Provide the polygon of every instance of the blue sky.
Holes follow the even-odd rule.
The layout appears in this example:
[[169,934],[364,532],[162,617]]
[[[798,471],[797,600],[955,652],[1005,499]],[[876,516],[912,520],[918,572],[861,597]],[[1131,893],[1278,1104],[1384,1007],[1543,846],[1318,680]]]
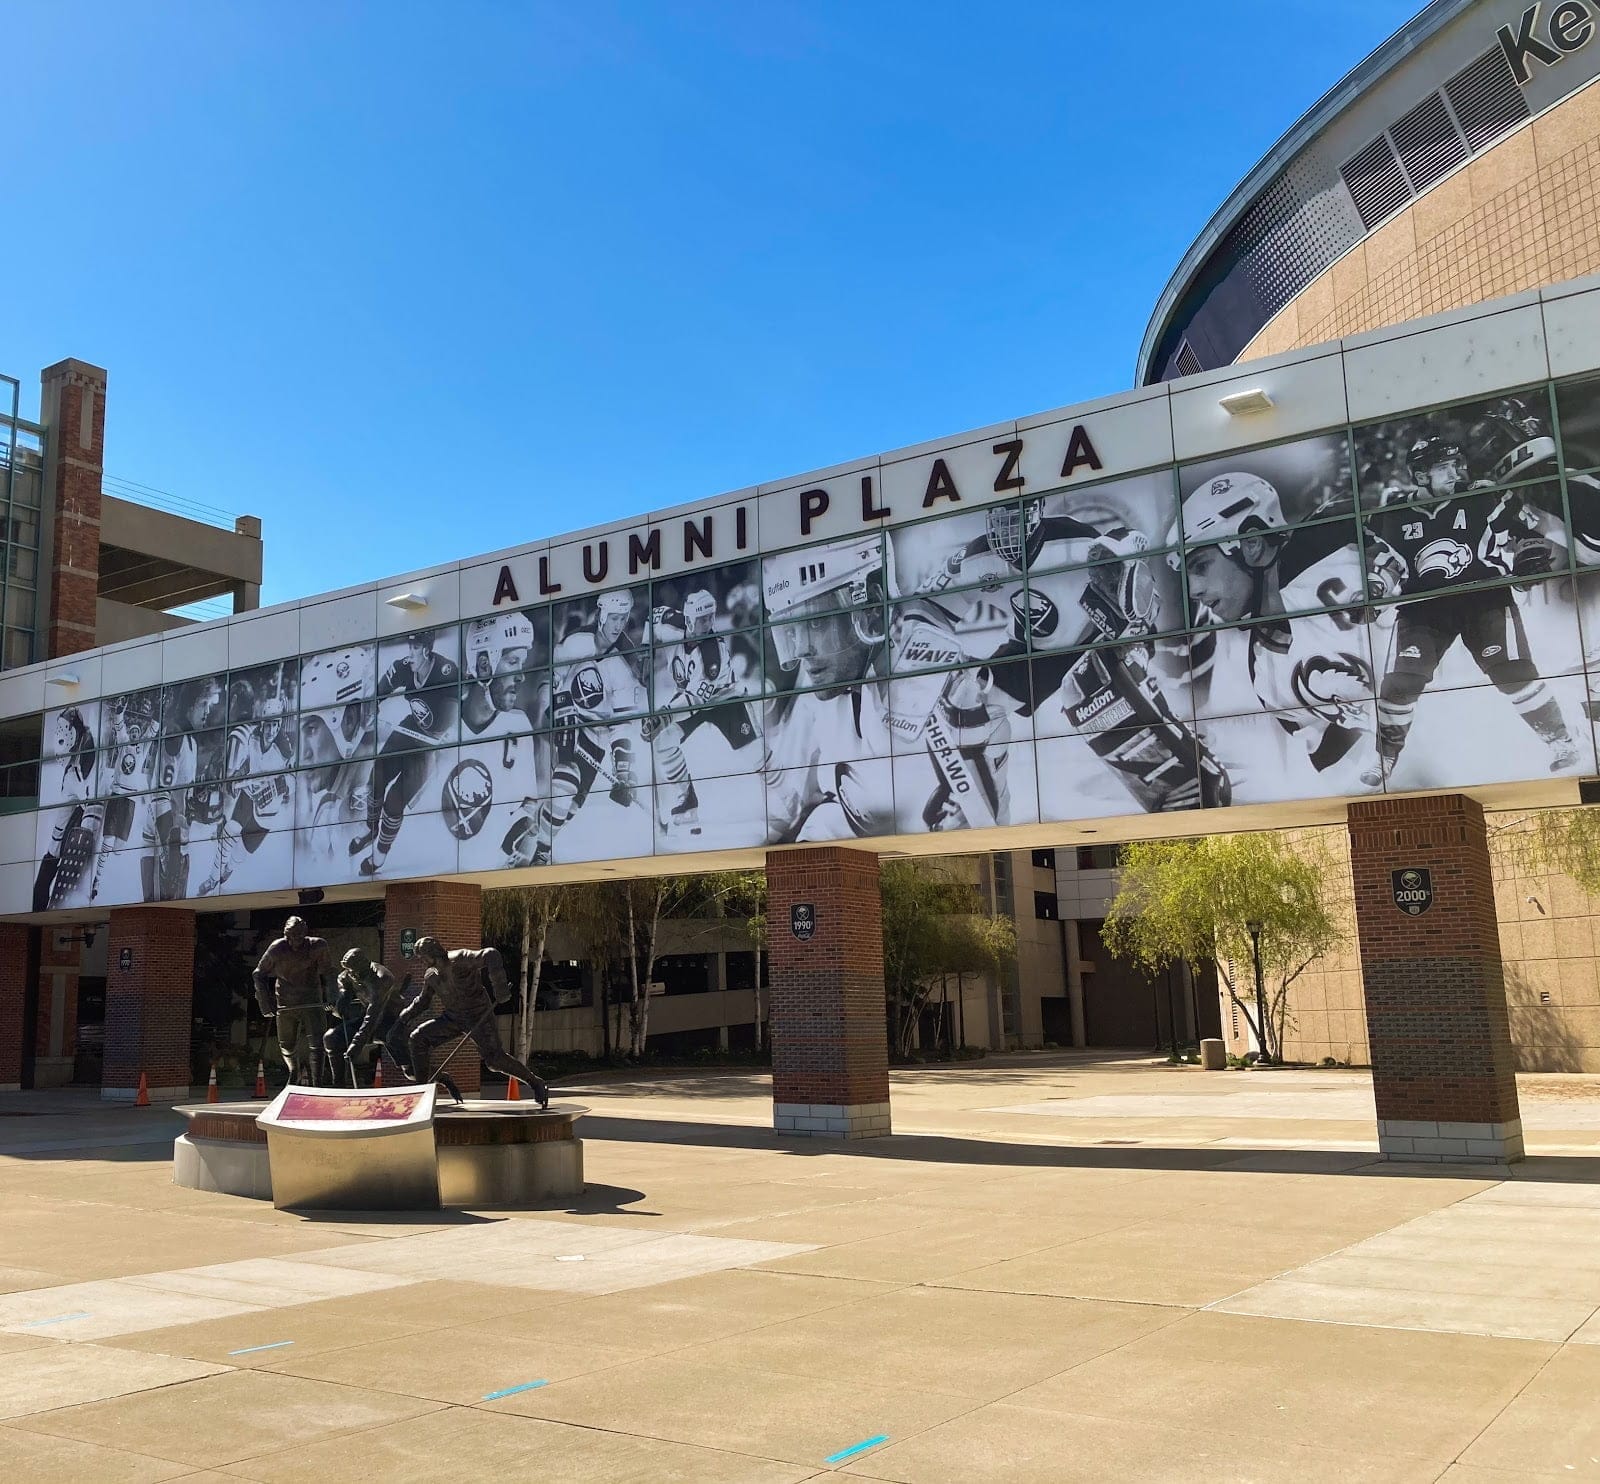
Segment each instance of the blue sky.
[[1414,6],[1369,0],[970,4],[894,0],[728,3],[200,3],[10,0],[3,114],[10,184],[3,264],[10,287],[0,366],[36,393],[38,368],[71,354],[111,369],[107,472],[265,520],[269,602],[479,553],[1126,388],[1150,308],[1184,249],[1242,174],[1315,98],[1410,15]]

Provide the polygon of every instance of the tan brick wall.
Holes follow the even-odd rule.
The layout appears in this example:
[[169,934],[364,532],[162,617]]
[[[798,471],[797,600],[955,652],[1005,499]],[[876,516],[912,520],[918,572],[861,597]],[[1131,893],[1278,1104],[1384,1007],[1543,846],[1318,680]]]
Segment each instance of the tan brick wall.
[[1431,189],[1308,285],[1256,335],[1237,358],[1242,361],[1325,342],[1600,271],[1600,83],[1599,79],[1537,117]]

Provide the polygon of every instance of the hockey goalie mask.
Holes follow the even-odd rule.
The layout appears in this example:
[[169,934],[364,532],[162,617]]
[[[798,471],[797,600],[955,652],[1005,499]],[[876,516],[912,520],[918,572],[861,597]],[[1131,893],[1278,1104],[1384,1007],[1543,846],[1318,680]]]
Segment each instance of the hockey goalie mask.
[[871,651],[885,638],[883,608],[883,540],[877,533],[767,558],[763,565],[763,588],[772,641],[783,671],[803,670],[801,684],[825,686],[861,678]]
[[1038,500],[1030,500],[1022,510],[1013,504],[991,507],[985,514],[990,549],[1012,567],[1021,570],[1025,563],[1035,559],[1042,544],[1043,530],[1043,507]]

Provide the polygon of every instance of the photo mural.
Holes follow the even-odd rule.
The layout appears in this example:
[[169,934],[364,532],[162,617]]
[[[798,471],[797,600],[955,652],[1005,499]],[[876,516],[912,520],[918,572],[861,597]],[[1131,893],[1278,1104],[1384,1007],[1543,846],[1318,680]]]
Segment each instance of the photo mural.
[[[959,830],[1595,773],[1593,676],[1600,676],[1600,380],[1489,398],[1129,476],[1080,477],[1064,489],[1022,479],[1018,439],[981,505],[936,498],[940,460],[917,520],[888,522],[533,604],[503,576],[489,612],[387,638],[66,706],[45,715],[35,909],[192,898],[653,855]],[[829,501],[801,495],[802,530],[828,521]],[[887,491],[862,480],[862,515],[886,516]],[[631,560],[659,555],[658,533],[630,540]]]

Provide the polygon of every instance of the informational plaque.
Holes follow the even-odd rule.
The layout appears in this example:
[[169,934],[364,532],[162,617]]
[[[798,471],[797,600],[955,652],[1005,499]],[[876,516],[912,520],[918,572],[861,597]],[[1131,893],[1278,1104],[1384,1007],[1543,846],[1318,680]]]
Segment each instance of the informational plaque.
[[434,1125],[436,1085],[359,1090],[290,1085],[258,1116],[257,1123],[267,1134],[274,1204],[281,1208],[396,1210],[437,1209],[440,1205]]

